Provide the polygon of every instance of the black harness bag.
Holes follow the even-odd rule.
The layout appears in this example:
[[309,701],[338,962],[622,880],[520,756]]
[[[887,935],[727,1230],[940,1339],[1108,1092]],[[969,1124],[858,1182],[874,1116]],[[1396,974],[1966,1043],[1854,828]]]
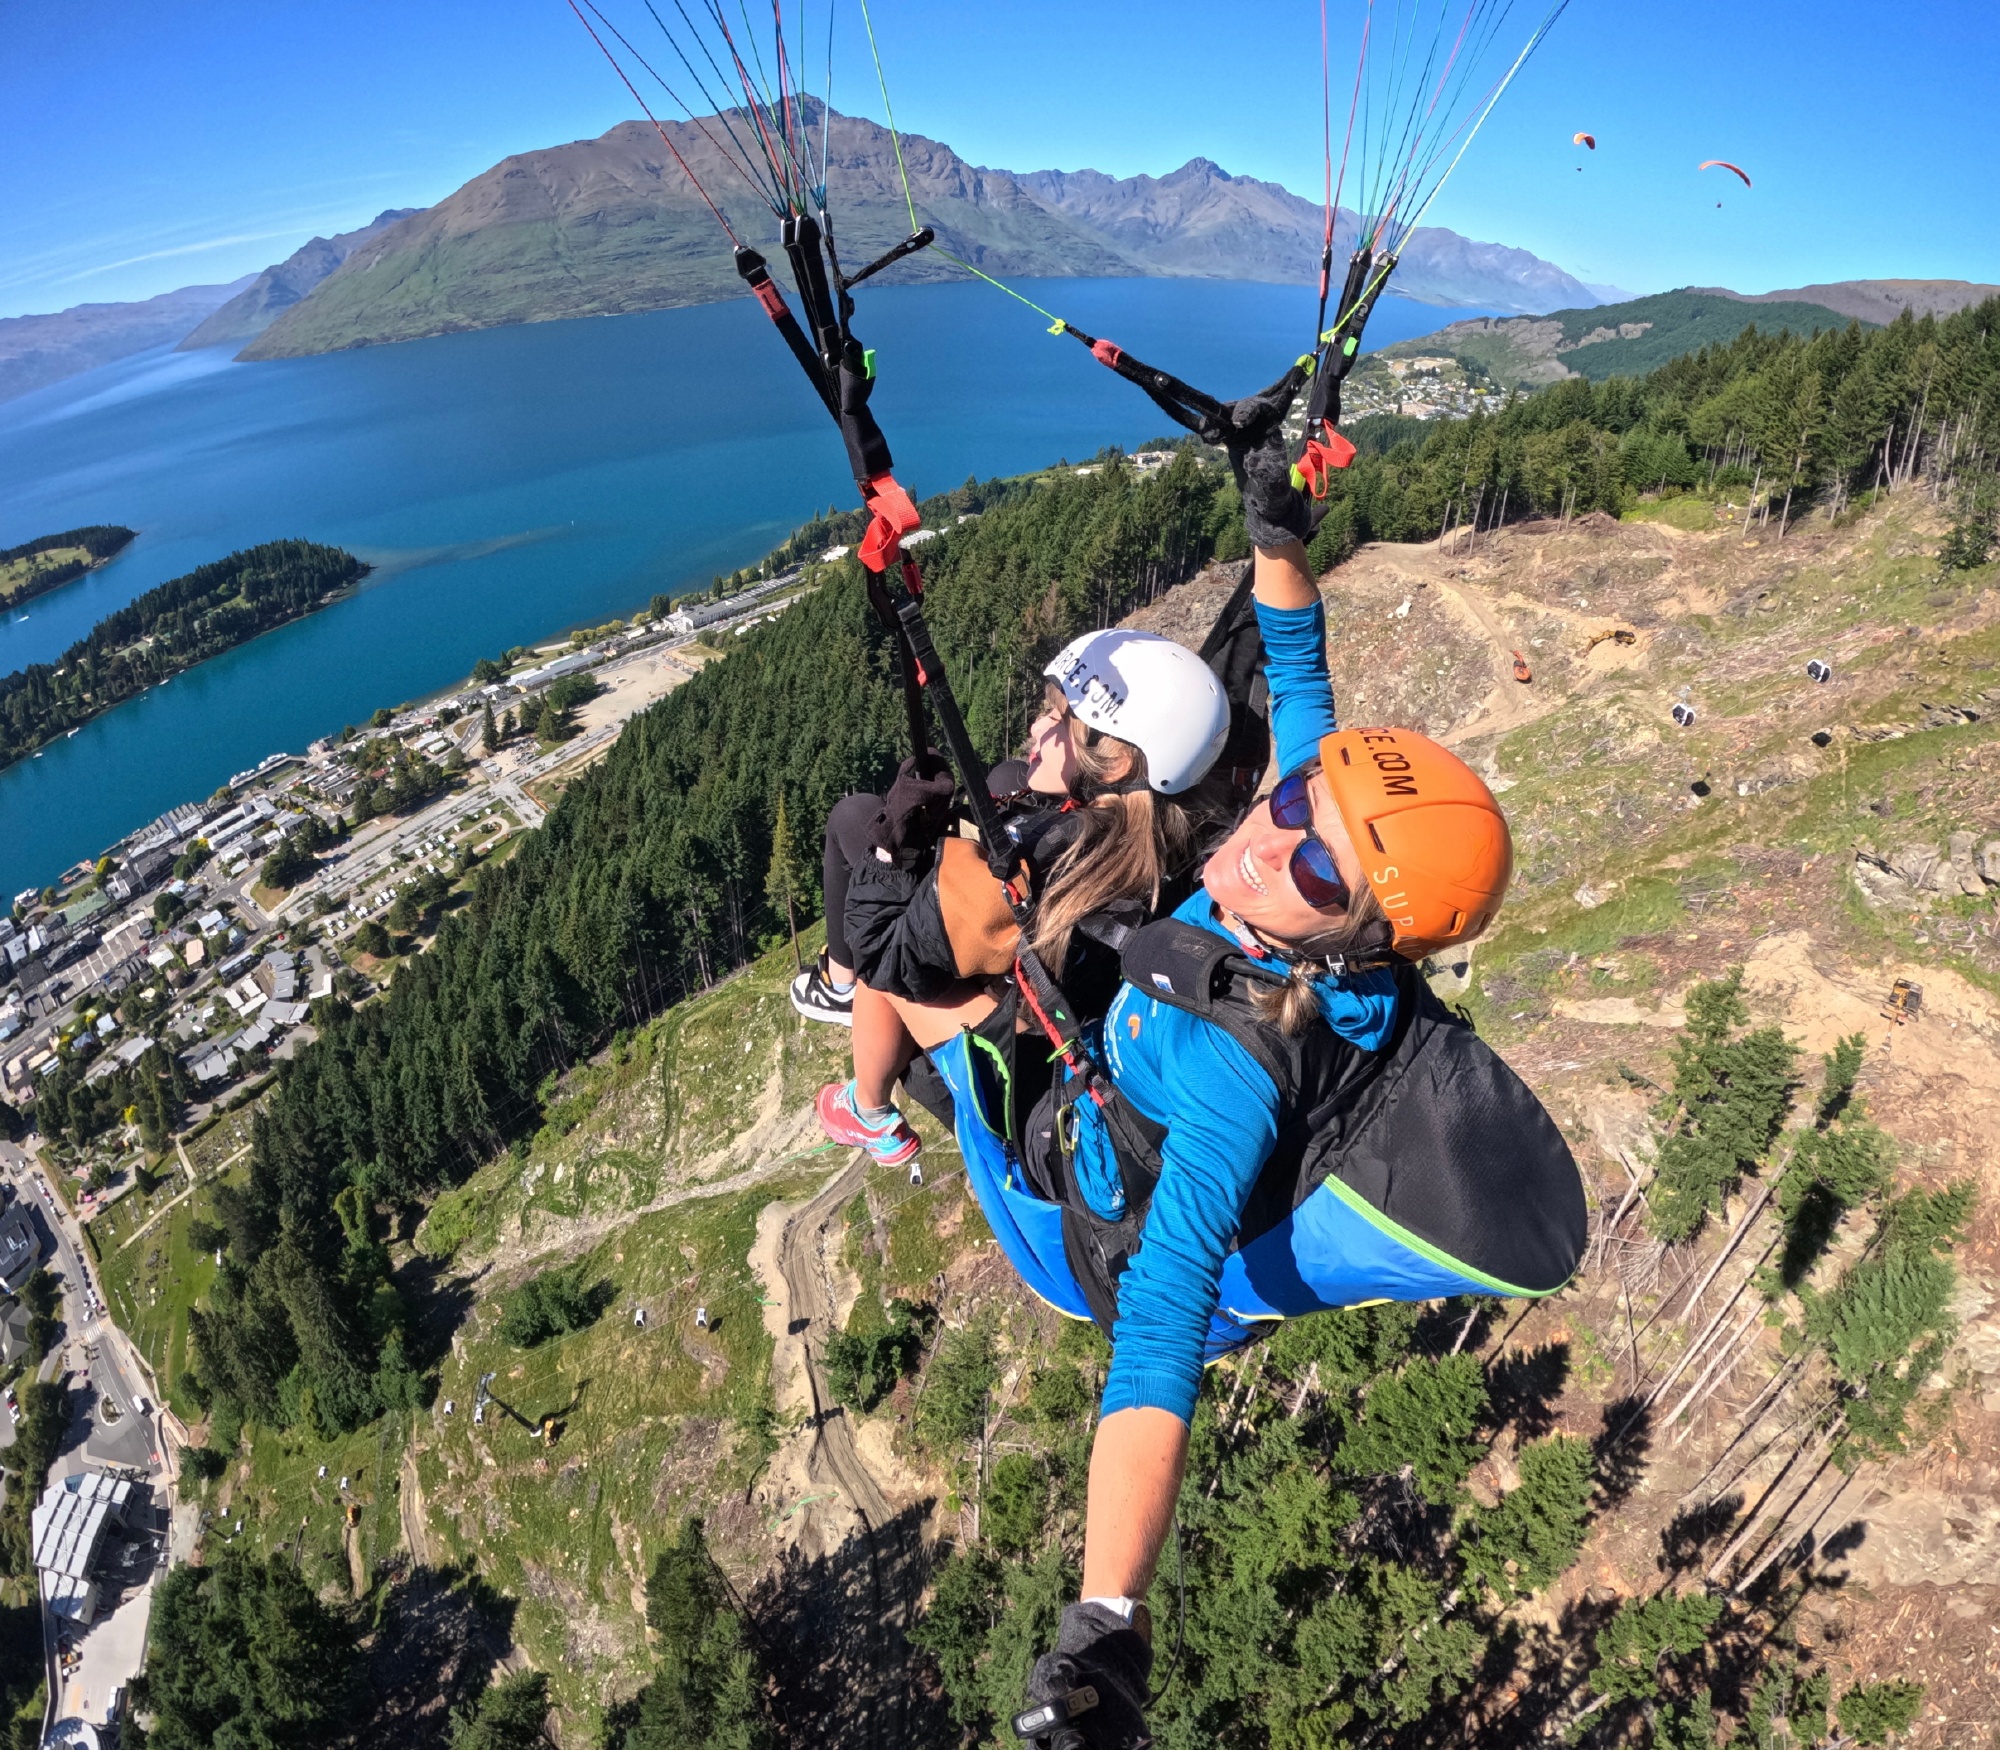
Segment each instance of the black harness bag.
[[[1586,1234],[1585,1194],[1573,1154],[1544,1106],[1466,1021],[1444,1007],[1411,964],[1397,966],[1397,1021],[1388,1041],[1370,1053],[1317,1024],[1295,1038],[1258,1016],[1250,992],[1281,976],[1250,959],[1228,938],[1169,917],[1132,932],[1121,958],[1126,981],[1142,995],[1201,1017],[1233,1038],[1271,1078],[1279,1097],[1278,1138],[1244,1204],[1233,1246],[1239,1250],[1281,1225],[1331,1178],[1372,1208],[1397,1241],[1502,1293],[1543,1296],[1567,1283],[1582,1255]],[[1062,1205],[1066,1259],[1099,1325],[1109,1334],[1116,1322],[1118,1281],[1138,1250],[1162,1168],[1166,1133],[1101,1074],[1056,1082],[1030,1111],[1019,1136],[1024,1173],[1038,1194]],[[1080,1101],[1100,1108],[1124,1188],[1125,1214],[1113,1221],[1091,1209],[1073,1170]]]

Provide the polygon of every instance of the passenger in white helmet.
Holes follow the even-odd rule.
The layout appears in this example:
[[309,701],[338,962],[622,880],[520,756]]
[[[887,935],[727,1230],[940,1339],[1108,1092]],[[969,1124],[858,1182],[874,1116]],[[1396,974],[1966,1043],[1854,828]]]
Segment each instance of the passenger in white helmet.
[[[1120,910],[1137,922],[1193,877],[1202,820],[1189,795],[1213,767],[1231,731],[1230,701],[1212,669],[1192,651],[1154,634],[1115,629],[1086,635],[1066,646],[1046,668],[1044,709],[1031,726],[1010,830],[1035,912],[1031,943],[1064,988],[1085,1005],[1097,983],[1106,1002],[1118,984],[1116,954],[1096,951],[1078,926],[1093,915]],[[921,1144],[891,1099],[893,1088],[920,1053],[910,1014],[925,1012],[917,1031],[927,1038],[965,1026],[1008,1044],[1016,1021],[1009,975],[1019,939],[1014,914],[979,845],[945,835],[953,783],[944,763],[928,755],[906,761],[886,799],[868,813],[865,835],[856,833],[859,799],[844,800],[829,825],[829,869],[838,857],[845,891],[829,895],[829,937],[838,929],[852,975],[853,1080],[823,1088],[817,1108],[826,1134],[891,1165],[914,1161]],[[800,983],[829,976],[826,962]]]

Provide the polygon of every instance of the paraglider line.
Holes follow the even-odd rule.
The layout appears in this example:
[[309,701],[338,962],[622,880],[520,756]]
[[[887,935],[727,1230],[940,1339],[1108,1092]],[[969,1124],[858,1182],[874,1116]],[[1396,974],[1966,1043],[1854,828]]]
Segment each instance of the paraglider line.
[[[738,157],[732,158],[730,152],[708,129],[704,118],[699,117],[592,0],[583,0],[592,13],[617,40],[638,65],[653,79],[727,162],[747,179],[768,205],[773,202],[757,178],[746,154],[737,146]],[[704,100],[713,102],[706,90],[701,90]],[[731,144],[737,144],[732,133]],[[773,212],[780,210],[773,204]]]
[[734,247],[741,248],[741,243],[722,211],[708,194],[622,67],[599,36],[574,0],[567,0],[571,8],[655,128],[671,156],[721,225]]
[[886,82],[886,78],[867,0],[859,0],[860,7],[889,127],[896,161],[913,232],[919,227],[913,196],[900,141],[900,134],[893,116],[893,109]]
[[[711,91],[687,57],[675,35],[654,10],[651,0],[643,1],[695,82],[703,98],[720,119],[747,163],[750,157],[747,148],[743,147],[728,119],[731,106]],[[718,63],[699,28],[689,16],[681,0],[674,0],[675,7],[725,93],[731,82]],[[775,213],[783,214],[782,196],[775,192],[765,197]]]

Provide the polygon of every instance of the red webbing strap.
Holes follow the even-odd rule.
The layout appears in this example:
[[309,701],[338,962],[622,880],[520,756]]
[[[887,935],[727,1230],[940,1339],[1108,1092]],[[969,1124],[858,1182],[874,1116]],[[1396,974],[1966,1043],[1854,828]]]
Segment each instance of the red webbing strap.
[[[1061,993],[1034,952],[1025,945],[1025,924],[1023,940],[1015,961],[1015,983],[1021,999],[1072,1075],[1080,1078],[1091,1100],[1099,1106],[1104,1105],[1103,1074],[1082,1043],[1081,1035],[1062,1004]],[[1049,1013],[1054,1008],[1069,1025],[1064,1027]]]
[[1334,428],[1330,422],[1322,421],[1320,434],[1310,437],[1292,471],[1294,485],[1317,500],[1326,498],[1332,472],[1349,466],[1357,453],[1355,446]]
[[857,552],[862,564],[872,573],[879,574],[900,559],[906,584],[911,586],[913,594],[921,594],[921,581],[914,563],[902,550],[901,540],[920,526],[920,515],[906,490],[887,472],[863,482],[863,498],[873,518]]

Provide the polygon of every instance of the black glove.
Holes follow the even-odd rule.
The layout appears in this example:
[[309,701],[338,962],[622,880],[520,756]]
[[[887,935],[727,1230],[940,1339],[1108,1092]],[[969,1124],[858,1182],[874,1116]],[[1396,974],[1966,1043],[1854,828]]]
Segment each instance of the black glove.
[[[1028,1741],[1051,1750],[1079,1742],[1088,1750],[1141,1750],[1149,1743],[1143,1713],[1152,1663],[1152,1650],[1146,1638],[1105,1605],[1076,1603],[1063,1610],[1056,1650],[1037,1659],[1026,1692],[1027,1711],[1017,1718],[1016,1730],[1034,1712],[1053,1705],[1057,1717],[1044,1729],[1026,1735]],[[1070,1696],[1085,1687],[1096,1691],[1096,1705],[1069,1716],[1068,1726],[1061,1723]]]
[[950,765],[935,752],[926,752],[904,760],[880,810],[871,822],[870,843],[899,868],[910,870],[933,848],[949,824],[951,802],[957,785]]
[[1298,393],[1289,375],[1271,388],[1229,404],[1223,410],[1225,425],[1223,440],[1242,499],[1247,533],[1254,546],[1267,549],[1310,538],[1316,522],[1314,501],[1292,482],[1292,463],[1282,425]]

